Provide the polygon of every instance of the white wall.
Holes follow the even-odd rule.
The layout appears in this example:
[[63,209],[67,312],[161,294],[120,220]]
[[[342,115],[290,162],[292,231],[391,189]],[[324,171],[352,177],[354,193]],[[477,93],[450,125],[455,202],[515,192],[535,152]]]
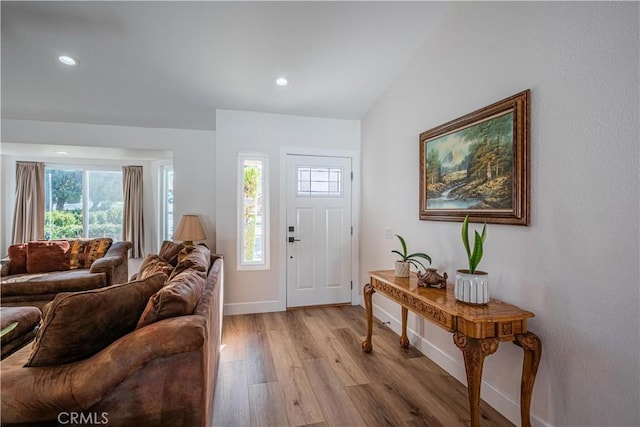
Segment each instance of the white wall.
[[[359,121],[327,119],[225,110],[216,110],[216,137],[217,141],[216,162],[216,192],[217,248],[225,257],[225,314],[277,311],[285,308],[284,279],[280,249],[285,230],[281,230],[280,216],[281,210],[281,150],[288,146],[309,150],[343,150],[360,152],[360,125]],[[258,271],[237,271],[237,156],[239,152],[267,153],[269,166],[270,216],[270,269]]]
[[[534,425],[626,426],[638,424],[640,379],[639,306],[639,7],[639,3],[480,3],[456,3],[440,26],[362,121],[362,163],[363,167],[361,271],[393,267],[395,240],[384,240],[385,226],[407,237],[410,248],[430,252],[435,266],[453,276],[457,268],[465,268],[466,258],[459,236],[460,223],[418,221],[418,134],[530,87],[532,91],[531,165],[532,169],[532,221],[529,227],[489,224],[482,269],[491,272],[493,296],[536,312],[528,327],[543,339],[542,359],[533,395]],[[519,387],[522,353],[515,345],[503,343],[496,354],[486,358],[482,397],[513,421],[519,423]],[[462,357],[449,334],[414,316],[408,323],[415,333],[411,341],[465,383]],[[401,312],[396,305],[375,294],[376,314],[397,327]]]
[[[172,150],[174,169],[174,220],[177,224],[182,214],[191,213],[200,215],[207,237],[206,244],[215,252],[215,131],[147,128],[70,123],[2,119],[2,142],[101,147],[111,147],[147,150]],[[2,156],[2,197],[3,201],[12,199],[11,182],[15,181],[15,169],[11,172],[11,160]],[[3,217],[0,221],[3,245],[8,242],[13,212],[13,206],[3,202],[1,213]],[[146,248],[147,253],[157,251],[156,219],[146,215],[150,223],[145,225],[145,236],[151,246]],[[148,195],[149,211],[154,217],[157,210],[157,200],[153,200],[152,193]],[[157,176],[145,171],[145,179],[153,183]],[[6,253],[6,246],[2,247],[2,253]],[[56,162],[60,163],[61,159],[55,158]]]

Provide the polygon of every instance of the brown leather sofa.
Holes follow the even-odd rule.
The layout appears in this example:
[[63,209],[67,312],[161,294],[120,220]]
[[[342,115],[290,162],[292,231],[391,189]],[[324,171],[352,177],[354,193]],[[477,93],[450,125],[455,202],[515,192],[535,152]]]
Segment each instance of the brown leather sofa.
[[[2,384],[0,398],[2,426],[23,425],[36,426],[69,424],[74,420],[81,425],[194,427],[211,425],[215,387],[221,339],[223,296],[223,257],[206,253],[210,260],[203,289],[191,314],[159,320],[129,332],[92,356],[81,360],[53,366],[23,367],[25,361],[31,360],[29,347],[25,347],[7,358],[0,364]],[[82,294],[98,293],[104,290],[92,290]],[[46,311],[51,307],[46,307],[43,316],[46,323]],[[164,278],[160,286],[167,288]],[[59,296],[52,304],[59,302]]]
[[7,307],[12,306],[34,306],[42,309],[45,304],[53,299],[59,292],[68,292],[99,288],[126,282],[128,277],[128,251],[133,245],[129,242],[114,242],[104,255],[93,262],[89,268],[81,268],[35,273],[25,272],[11,275],[12,267],[10,259],[3,259],[0,283],[0,305]]

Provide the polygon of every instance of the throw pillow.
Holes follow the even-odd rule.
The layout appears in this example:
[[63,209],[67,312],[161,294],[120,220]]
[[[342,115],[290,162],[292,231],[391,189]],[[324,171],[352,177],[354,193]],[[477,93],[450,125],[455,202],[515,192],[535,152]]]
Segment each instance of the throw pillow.
[[158,272],[163,272],[167,277],[173,272],[174,266],[160,257],[159,255],[153,254],[149,254],[144,260],[139,269],[137,276],[137,280],[143,279],[152,275]]
[[33,241],[28,243],[27,248],[27,272],[32,274],[35,273],[42,273],[56,271],[68,270],[70,265],[70,243],[66,240],[53,240],[51,241]]
[[176,266],[178,262],[178,256],[180,252],[184,247],[184,245],[170,241],[163,241],[158,255],[163,259],[174,266]]
[[145,279],[87,291],[59,293],[45,312],[40,328],[37,333],[31,353],[25,367],[59,365],[87,358],[105,348],[117,339],[134,330],[137,322],[149,298],[163,286],[166,276],[159,273]]
[[85,268],[85,262],[87,249],[89,248],[92,239],[73,239],[69,240],[70,246],[70,269]]
[[139,320],[136,328],[140,328],[160,320],[168,318],[192,314],[206,284],[206,273],[193,267],[185,270],[179,274],[170,281],[161,289],[150,298]]
[[199,271],[205,272],[208,270],[210,262],[210,250],[205,246],[199,245],[197,246],[185,247],[180,258],[180,260],[169,277],[170,280],[182,272],[190,268],[194,268]]
[[104,256],[112,244],[113,240],[110,238],[96,238],[91,240],[89,246],[86,251],[84,266],[84,268],[90,268],[94,261]]
[[22,274],[27,272],[27,244],[15,244],[8,247],[8,254],[10,262],[10,266],[9,275]]

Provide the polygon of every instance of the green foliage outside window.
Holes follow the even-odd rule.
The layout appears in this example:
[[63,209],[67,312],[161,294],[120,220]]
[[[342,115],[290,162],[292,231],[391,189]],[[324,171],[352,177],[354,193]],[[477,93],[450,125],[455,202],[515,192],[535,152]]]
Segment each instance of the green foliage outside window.
[[[46,181],[45,239],[51,239],[109,237],[115,240],[121,240],[123,216],[122,173],[113,171],[85,170],[46,169]],[[85,194],[87,198],[87,210],[84,214],[87,218],[88,230],[84,231],[83,218],[83,185],[88,185]]]
[[49,211],[45,212],[45,238],[51,240],[67,238],[79,238],[83,236],[82,209],[75,209],[73,210],[63,210]]
[[50,175],[51,191],[51,197],[53,197],[53,203],[57,211],[63,210],[66,203],[79,203],[82,199],[82,171],[78,170],[64,170],[52,169],[47,171]]
[[[45,212],[45,239],[83,238],[83,226],[82,209],[71,209],[73,210],[51,211]],[[89,211],[89,220],[90,228],[88,237],[110,237],[119,240],[121,237],[123,212],[122,201],[105,210],[93,210]]]
[[258,181],[260,172],[258,168],[254,166],[245,166],[244,171],[244,210],[243,214],[244,222],[244,257],[245,261],[254,261],[254,253],[256,229],[257,193],[258,195]]

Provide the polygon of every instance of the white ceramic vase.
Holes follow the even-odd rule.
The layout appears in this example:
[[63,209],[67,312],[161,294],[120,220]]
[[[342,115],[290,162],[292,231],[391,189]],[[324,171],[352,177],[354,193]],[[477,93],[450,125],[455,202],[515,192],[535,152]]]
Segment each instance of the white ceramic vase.
[[395,264],[395,276],[398,277],[405,277],[405,278],[410,276],[410,263],[401,261],[396,261]]
[[489,290],[489,276],[487,272],[477,271],[473,274],[469,274],[467,270],[457,270],[456,273],[454,293],[456,300],[471,304],[484,304],[488,303],[490,299]]

